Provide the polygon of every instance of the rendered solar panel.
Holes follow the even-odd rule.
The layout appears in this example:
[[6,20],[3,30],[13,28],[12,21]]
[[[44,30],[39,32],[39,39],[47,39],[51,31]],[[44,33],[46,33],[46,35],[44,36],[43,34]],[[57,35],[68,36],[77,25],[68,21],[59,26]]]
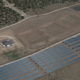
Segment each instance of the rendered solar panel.
[[78,37],[74,37],[64,41],[64,43],[66,43],[72,41],[76,39],[80,39],[80,36],[76,36]]
[[73,49],[79,48],[80,46],[80,45],[76,45],[78,46],[73,47]]
[[24,66],[32,64],[29,62],[22,65],[24,65]]
[[80,51],[80,49],[75,50],[78,51]]
[[54,49],[58,49],[60,47],[66,47],[64,45],[60,45],[58,46],[47,50],[34,55],[30,56],[32,58],[36,56],[38,56],[49,51],[53,50]]
[[[49,65],[47,66],[50,67],[51,67],[55,65],[60,64],[60,63],[72,58],[78,56],[76,55],[78,54],[74,55],[62,60]],[[46,69],[44,66],[42,69]],[[52,62],[52,61],[51,60],[51,62]],[[46,63],[45,62],[45,64],[46,64]]]
[[[7,78],[8,80],[10,77],[7,77],[11,75],[10,73],[12,73],[15,74],[14,76],[16,76],[31,70],[35,69],[35,67],[32,67],[33,68],[27,69],[27,70],[20,72],[20,70],[17,70],[9,73],[9,74],[5,74],[5,75],[1,76],[1,78],[7,76],[6,78],[3,79],[6,79]],[[18,74],[17,72],[19,72]],[[13,74],[12,77],[13,77]],[[23,69],[22,69],[23,70]],[[17,73],[17,74],[16,74]]]
[[19,77],[13,80],[16,80],[24,78],[36,73],[40,71],[39,70],[35,70],[37,71],[34,71],[23,76]]
[[[47,55],[59,53],[63,51],[68,50],[68,48],[66,48],[62,50],[61,49],[57,49],[57,51],[52,51],[48,53],[45,53],[45,54],[38,57],[39,58],[47,56]],[[60,50],[60,51],[59,52],[59,50]]]
[[16,67],[11,70],[7,70],[0,73],[0,76],[2,73],[2,75],[12,71],[18,69]]
[[[0,67],[0,72],[10,69],[16,67],[16,65],[19,66],[17,65],[22,65],[22,64],[18,62],[26,60],[28,59],[25,58],[20,60],[7,65],[6,66],[8,67],[2,66],[4,67]],[[14,65],[13,66],[13,64],[14,64]],[[11,65],[12,65],[12,66],[11,67]]]
[[52,60],[46,59],[46,62],[43,62],[46,64],[41,63],[43,64],[39,64],[39,66],[42,66],[49,63],[57,60],[67,56],[68,55],[70,55],[74,53],[73,51],[71,52],[66,54],[62,56],[58,56],[60,57],[54,59],[54,57]]
[[77,42],[76,42],[72,44],[69,45],[70,47],[80,43],[80,41],[79,41]]
[[32,80],[38,77],[42,76],[41,72],[40,74],[38,74],[27,79],[25,80]]
[[[43,70],[53,66],[59,63],[60,63],[60,61],[55,63],[54,63],[50,65],[43,68],[42,67]],[[74,53],[75,52],[70,52],[72,53],[65,54],[63,57],[62,55],[61,58]],[[58,58],[56,59],[60,59],[59,58],[61,57]]]
[[68,62],[56,67],[46,71],[46,73],[49,73],[60,68],[70,64],[71,63],[76,62],[74,61],[80,60],[80,56],[79,58],[77,58],[73,60]]
[[47,57],[51,57],[51,56],[61,52],[63,52],[67,50],[71,50],[69,48],[65,48],[65,49],[58,52],[53,53],[52,51],[52,54],[48,53],[44,54],[46,55],[42,55],[38,57],[37,57],[34,59],[32,60],[37,61],[35,62],[42,60],[40,59],[45,59]]
[[30,61],[28,60],[24,60],[26,61],[22,61],[21,63],[28,63]]
[[[58,57],[57,59],[54,60],[57,60],[58,59],[63,58],[60,55],[65,54],[65,55],[63,55],[63,57],[67,56],[67,54],[71,54],[75,52],[70,52],[72,50],[67,51],[57,55],[52,56],[48,58],[40,61],[41,61],[37,62],[37,64],[43,63],[43,62],[48,61],[51,59],[55,58],[55,57]],[[67,53],[67,54],[64,53]],[[69,52],[69,53],[68,52]],[[58,56],[59,56],[59,57]]]
[[[39,58],[41,58],[51,54],[55,54],[63,51],[59,50],[61,51],[57,50],[59,52],[55,52],[55,53],[52,51],[49,53],[42,54],[41,56],[36,56],[33,58],[30,59],[37,60]],[[64,51],[69,49],[67,48],[65,48]]]
[[[14,65],[11,67],[7,67],[10,69],[8,70],[13,69],[11,68],[15,69],[15,67],[18,68],[24,67],[24,64],[23,66],[20,62],[20,64],[16,64],[14,67]],[[9,69],[7,69],[5,67],[4,71],[7,70]],[[26,65],[29,65],[27,62]]]
[[67,44],[80,40],[80,38],[76,39],[75,39],[71,41],[65,43]]

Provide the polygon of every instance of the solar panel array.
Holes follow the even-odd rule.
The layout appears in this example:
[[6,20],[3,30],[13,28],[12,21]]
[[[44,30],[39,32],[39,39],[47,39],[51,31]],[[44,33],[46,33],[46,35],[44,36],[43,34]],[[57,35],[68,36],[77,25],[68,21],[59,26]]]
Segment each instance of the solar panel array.
[[9,64],[5,65],[1,67],[0,68],[0,80],[32,80],[43,75],[51,72],[63,67],[68,65],[76,61],[80,60],[79,54],[76,53],[79,52],[80,52],[80,36],[76,36],[78,37],[74,37],[70,39],[63,41],[65,42],[58,45],[57,46],[44,51],[38,53],[34,55],[29,56],[31,57],[24,58]]
[[60,45],[56,47],[50,49],[39,53],[29,57],[42,69],[42,71],[43,69],[45,73],[49,73],[60,68],[65,66],[76,61],[80,59],[80,57],[78,57],[78,55],[73,52],[75,51],[73,51],[67,47],[63,44],[61,45]]
[[[8,79],[13,80],[20,80],[20,79],[24,80],[25,77],[25,80],[33,80],[33,79],[38,77],[42,75],[42,73],[40,73],[38,69],[28,60],[26,59],[28,58],[23,58],[25,59],[22,59],[18,61],[12,63],[4,66],[2,67],[0,67],[0,80],[10,80]],[[36,76],[36,74],[37,74],[37,75]]]
[[80,36],[75,36],[77,37],[74,37],[65,41],[64,42],[64,43],[73,49],[75,49],[77,52],[80,51]]

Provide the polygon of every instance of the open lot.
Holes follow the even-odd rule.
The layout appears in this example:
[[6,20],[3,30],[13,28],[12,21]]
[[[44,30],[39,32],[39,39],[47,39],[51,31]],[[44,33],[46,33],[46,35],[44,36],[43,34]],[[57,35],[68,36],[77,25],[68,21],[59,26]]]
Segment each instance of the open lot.
[[79,32],[80,32],[80,12],[78,11],[76,11],[71,8],[67,8],[67,9],[62,10],[46,15],[41,15],[38,17],[34,17],[24,21],[25,22],[22,22],[19,24],[12,26],[11,29],[15,34],[17,38],[21,40],[21,41],[25,46],[30,53],[37,51],[57,42],[66,38]]
[[[18,54],[19,51],[17,50],[21,50],[19,49],[24,47],[22,43],[21,45],[21,43],[14,35],[11,31],[12,30],[7,30],[5,31],[0,32],[0,41],[2,41],[6,39],[12,39],[14,41],[14,45],[13,45],[10,47],[5,47],[2,45],[0,45],[0,64],[2,64],[8,62],[10,59],[10,55],[14,54],[10,51],[14,51],[16,49]],[[10,54],[7,53],[10,52]],[[15,54],[16,54],[16,53],[15,52]],[[6,57],[6,55],[7,55],[7,56]],[[9,57],[8,58],[8,56],[9,56]]]

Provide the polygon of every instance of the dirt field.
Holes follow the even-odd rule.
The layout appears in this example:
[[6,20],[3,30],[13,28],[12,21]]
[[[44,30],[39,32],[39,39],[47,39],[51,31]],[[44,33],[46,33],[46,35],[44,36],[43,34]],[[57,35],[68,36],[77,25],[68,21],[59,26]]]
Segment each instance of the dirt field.
[[39,78],[35,79],[36,80],[80,80],[80,61],[77,62],[72,64],[68,66],[61,69],[55,71],[49,74]]
[[21,43],[14,35],[11,31],[12,30],[5,30],[7,31],[2,32],[4,31],[0,32],[0,41],[7,39],[13,39],[14,43],[15,44],[10,47],[4,47],[2,44],[0,47],[0,64],[4,63],[8,61],[9,61],[7,57],[4,55],[2,54],[6,52],[7,52],[20,48],[24,47]]
[[68,8],[68,9],[63,10],[49,14],[49,15],[42,16],[41,14],[41,16],[32,18],[25,21],[17,25],[11,27],[11,29],[15,34],[18,39],[21,40],[21,41],[30,53],[37,51],[57,42],[66,38],[73,35],[78,33],[79,31],[80,33],[80,12],[78,11],[73,10],[72,8]]

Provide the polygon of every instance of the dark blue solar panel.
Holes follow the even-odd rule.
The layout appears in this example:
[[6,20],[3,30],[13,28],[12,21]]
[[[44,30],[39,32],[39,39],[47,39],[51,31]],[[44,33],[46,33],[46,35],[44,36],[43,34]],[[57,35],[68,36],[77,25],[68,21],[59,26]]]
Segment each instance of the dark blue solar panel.
[[80,51],[80,49],[75,50],[78,51]]
[[19,69],[15,67],[16,68],[14,68],[11,70],[7,70],[3,72],[0,73],[0,75],[6,74],[6,73]]
[[38,56],[44,53],[46,53],[52,50],[57,49],[62,47],[62,48],[66,47],[63,45],[59,45],[59,46],[46,50],[37,54],[30,56],[32,58],[36,56]]
[[[70,52],[71,50],[69,50],[65,52],[63,52],[57,55],[51,55],[51,57],[47,57],[47,59],[44,58],[45,59],[38,62],[36,61],[37,64],[43,63],[42,62],[49,61],[51,59],[58,57],[57,59],[60,59],[61,57],[60,56],[64,54],[67,55],[67,54],[64,53],[68,53],[69,52],[69,54],[74,53],[74,52]],[[59,57],[58,57],[59,56]]]
[[80,38],[75,40],[67,42],[65,43],[68,44],[74,42],[78,40],[80,40]]
[[76,45],[78,46],[74,46],[73,49],[79,48],[80,46],[80,45]]
[[[57,64],[61,63],[61,61],[57,62],[52,64],[42,68],[43,70],[53,66]],[[75,52],[72,52],[64,55],[59,58],[56,59],[59,59],[63,57],[67,56],[74,53]],[[66,61],[66,60],[65,59],[65,61]]]
[[0,70],[0,73],[10,71],[15,70],[15,69],[23,67],[32,63],[29,63],[31,62],[24,64],[19,63],[10,67],[10,66],[5,68],[5,69]]
[[47,55],[59,53],[63,51],[69,50],[69,48],[66,48],[62,50],[61,49],[57,49],[57,51],[51,51],[51,52],[40,55],[39,58],[43,57]]
[[[48,64],[49,62],[50,64],[50,61],[52,62],[59,59],[71,54],[75,53],[73,51],[68,53],[67,52],[61,53],[65,55],[61,56],[60,57],[60,54],[58,58],[55,58],[56,56],[51,57],[43,60],[41,61],[44,62],[46,65],[46,60]],[[36,63],[40,65],[42,64],[39,64],[39,62]],[[66,53],[68,54],[65,54]],[[51,60],[51,59],[52,59],[53,60]]]
[[79,58],[77,58],[73,60],[68,62],[56,67],[51,69],[45,72],[48,73],[49,73],[60,68],[65,66],[78,60],[80,60],[80,56]]
[[80,41],[73,43],[69,45],[70,47],[80,43]]
[[[74,55],[62,60],[55,63],[52,64],[57,64],[67,60],[77,56],[77,55],[78,54]],[[42,66],[54,61],[58,59],[54,59],[52,60],[51,60],[39,65],[40,66]]]
[[[27,60],[27,58],[23,58],[23,59],[14,62],[7,65],[0,67],[0,72],[1,72],[1,70],[4,71],[2,69],[4,69],[5,70],[11,67],[11,66],[14,66],[15,67],[16,64],[18,65],[18,64],[21,64],[20,62],[23,61]],[[6,69],[5,69],[6,68]]]
[[[57,52],[53,53],[52,51],[51,53],[45,53],[45,54],[43,54],[41,56],[37,57],[35,56],[35,58],[32,59],[36,61],[40,61],[40,59],[43,59],[47,57],[49,57],[56,54],[58,54],[58,53],[63,52],[65,51],[66,52],[67,50],[70,50],[69,48],[66,48],[62,50],[61,51],[57,50]],[[39,59],[39,58],[41,58]],[[38,59],[39,59],[39,60]]]
[[23,76],[19,77],[13,80],[17,80],[22,79],[22,78],[27,77],[38,72],[39,72],[39,70],[35,70],[37,71],[34,71]]
[[64,41],[64,43],[68,43],[66,44],[79,40],[80,38],[80,36],[76,36],[78,37],[74,37]]
[[[13,75],[9,75],[9,76],[3,75],[3,77],[5,77],[5,78],[3,78],[4,80],[11,78],[11,77],[14,77],[20,75],[20,74],[30,71],[31,70],[35,69],[35,67],[33,67],[24,71],[18,73]],[[13,73],[15,73],[15,71]],[[18,71],[18,70],[17,70]],[[5,76],[6,76],[6,77]]]
[[38,74],[27,79],[25,80],[32,80],[38,77],[42,76],[41,72],[40,74]]

